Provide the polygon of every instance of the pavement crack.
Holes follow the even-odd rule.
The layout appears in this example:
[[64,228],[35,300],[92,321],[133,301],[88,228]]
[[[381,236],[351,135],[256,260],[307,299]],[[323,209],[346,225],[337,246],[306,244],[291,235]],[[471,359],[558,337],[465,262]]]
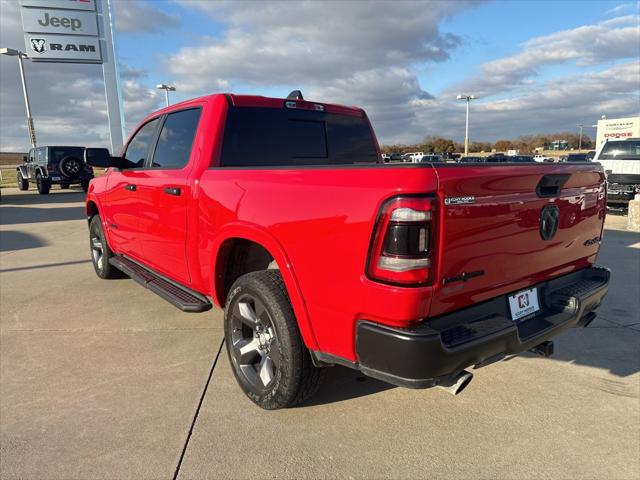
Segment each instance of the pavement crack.
[[173,480],[177,480],[180,473],[180,469],[188,447],[200,410],[202,406],[215,368],[224,344],[224,338],[220,344],[219,348],[214,359],[207,379],[203,389],[190,427],[177,465],[174,473]]

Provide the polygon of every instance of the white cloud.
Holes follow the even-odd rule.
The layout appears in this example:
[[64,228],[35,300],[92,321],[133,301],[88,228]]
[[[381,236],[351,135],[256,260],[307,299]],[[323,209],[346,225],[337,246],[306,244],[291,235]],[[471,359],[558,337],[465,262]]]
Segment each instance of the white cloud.
[[448,2],[280,2],[260,3],[260,8],[247,8],[248,3],[222,2],[197,2],[181,0],[183,6],[200,10],[228,27],[221,39],[206,39],[200,46],[184,48],[167,59],[166,66],[176,77],[175,83],[181,91],[203,94],[225,89],[250,88],[256,90],[281,88],[284,96],[289,88],[300,88],[307,98],[365,106],[377,123],[383,137],[393,136],[408,128],[415,119],[411,101],[431,97],[420,87],[415,66],[431,62],[441,62],[449,58],[450,52],[460,44],[459,36],[439,30],[442,20],[476,3],[468,1]]
[[635,10],[637,12],[640,8],[640,2],[630,2],[628,3],[620,4],[610,9],[605,12],[606,15],[619,15],[626,12]]
[[141,0],[117,0],[114,2],[115,14],[114,13],[116,27],[119,32],[136,33],[145,32],[154,32],[163,31],[168,28],[178,27],[180,20],[177,15],[170,15],[156,8],[149,3]]
[[633,58],[638,59],[640,48],[640,31],[638,24],[639,16],[623,16],[593,25],[587,25],[531,39],[522,45],[522,51],[515,55],[495,60],[482,65],[479,74],[469,79],[456,88],[465,90],[470,89],[481,97],[504,92],[526,84],[546,66],[574,62],[579,66],[595,65],[622,59]]

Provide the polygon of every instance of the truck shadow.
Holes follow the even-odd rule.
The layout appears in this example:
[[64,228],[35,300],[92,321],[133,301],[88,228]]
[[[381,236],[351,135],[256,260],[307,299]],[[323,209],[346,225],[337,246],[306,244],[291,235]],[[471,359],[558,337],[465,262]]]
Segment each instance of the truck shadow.
[[16,194],[3,194],[0,211],[0,225],[13,225],[74,220],[84,219],[84,204],[85,194],[81,191],[62,191],[52,192],[48,195],[40,195],[36,193]]
[[28,249],[43,247],[50,243],[44,238],[40,236],[25,232],[7,230],[0,233],[0,252]]
[[41,195],[34,191],[28,191],[24,193],[6,193],[9,192],[17,192],[17,189],[13,189],[3,188],[1,205],[24,205],[47,204],[74,203],[80,202],[84,203],[86,195],[79,187],[72,186],[67,190],[61,190],[53,187],[48,195]]
[[344,401],[356,398],[374,394],[395,388],[396,386],[364,376],[361,372],[340,366],[333,367],[328,367],[325,378],[320,387],[319,392],[301,406],[309,406],[320,405]]

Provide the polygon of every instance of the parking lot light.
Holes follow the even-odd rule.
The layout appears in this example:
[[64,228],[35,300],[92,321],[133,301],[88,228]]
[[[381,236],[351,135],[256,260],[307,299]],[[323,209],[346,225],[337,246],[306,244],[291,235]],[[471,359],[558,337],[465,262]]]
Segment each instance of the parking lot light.
[[469,102],[477,98],[475,95],[460,94],[456,98],[459,100],[466,100],[466,113],[465,136],[465,146],[464,155],[468,157],[469,135]]
[[170,104],[169,99],[169,91],[174,91],[177,89],[173,86],[170,86],[166,84],[157,84],[156,89],[160,89],[165,91],[165,96],[166,104],[167,108]]
[[24,70],[23,59],[28,57],[26,54],[18,50],[10,48],[0,48],[0,54],[8,56],[14,56],[18,57],[18,61],[21,81],[23,89],[23,93],[27,117],[27,123],[31,145],[32,149],[36,147],[36,137],[30,106],[27,87]]

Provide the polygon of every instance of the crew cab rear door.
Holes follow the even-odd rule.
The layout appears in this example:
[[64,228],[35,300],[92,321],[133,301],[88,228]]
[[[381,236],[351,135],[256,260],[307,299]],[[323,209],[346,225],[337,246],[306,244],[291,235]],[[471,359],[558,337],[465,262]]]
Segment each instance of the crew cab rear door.
[[431,316],[454,310],[526,287],[589,265],[596,260],[605,213],[605,198],[604,175],[600,166],[592,163],[576,164],[501,164],[448,164],[435,167],[439,181],[440,225],[437,239],[439,254]]
[[140,231],[139,235],[145,264],[180,283],[187,284],[191,283],[186,256],[187,226],[187,203],[191,193],[189,178],[191,167],[192,146],[194,141],[202,108],[189,108],[183,110],[175,111],[163,116],[161,128],[152,154],[147,162],[143,177],[139,179],[137,191],[139,198],[139,204],[137,214]]

